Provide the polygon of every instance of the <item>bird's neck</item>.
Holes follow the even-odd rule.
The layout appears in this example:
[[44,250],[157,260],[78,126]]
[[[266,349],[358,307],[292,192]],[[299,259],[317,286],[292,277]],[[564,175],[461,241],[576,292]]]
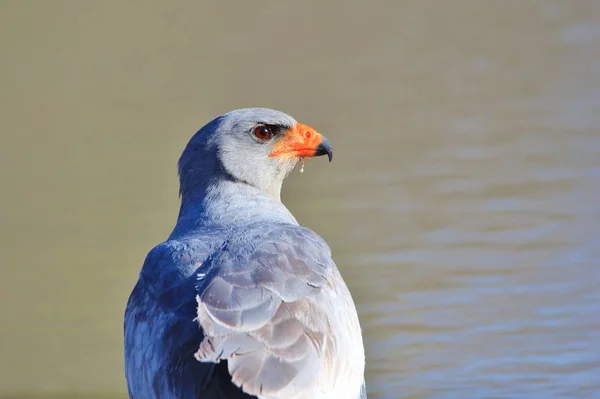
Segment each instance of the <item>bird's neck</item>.
[[206,229],[219,228],[230,229],[258,222],[288,223],[298,224],[293,216],[280,200],[280,189],[275,193],[267,193],[257,188],[239,181],[225,180],[220,180],[208,185],[189,192],[182,196],[181,208],[177,224],[172,235],[186,234],[197,229]]

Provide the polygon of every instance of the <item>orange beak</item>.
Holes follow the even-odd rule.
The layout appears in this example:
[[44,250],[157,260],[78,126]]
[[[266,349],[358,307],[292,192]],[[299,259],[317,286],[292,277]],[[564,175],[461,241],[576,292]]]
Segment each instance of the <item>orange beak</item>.
[[314,157],[322,155],[327,155],[330,162],[333,156],[332,147],[328,140],[312,128],[303,124],[297,123],[285,133],[283,137],[274,145],[273,150],[269,156],[272,157],[284,157],[288,158],[293,157]]

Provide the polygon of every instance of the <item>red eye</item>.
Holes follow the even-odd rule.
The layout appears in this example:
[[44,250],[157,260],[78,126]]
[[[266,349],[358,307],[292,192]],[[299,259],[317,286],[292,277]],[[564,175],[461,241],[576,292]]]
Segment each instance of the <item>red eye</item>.
[[275,135],[274,134],[271,128],[267,126],[261,125],[257,127],[256,127],[254,131],[254,136],[260,140],[267,140],[273,137]]

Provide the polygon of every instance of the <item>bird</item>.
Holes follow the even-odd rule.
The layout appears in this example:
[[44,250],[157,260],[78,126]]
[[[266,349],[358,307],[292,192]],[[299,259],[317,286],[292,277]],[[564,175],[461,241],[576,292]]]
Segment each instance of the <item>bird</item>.
[[328,244],[313,231],[301,225],[281,201],[281,190],[284,179],[307,158],[326,155],[331,163],[333,148],[323,135],[285,113],[267,108],[244,108],[234,110],[217,117],[198,130],[188,142],[178,162],[178,169],[181,201],[177,221],[170,235],[149,251],[127,303],[124,318],[124,350],[125,372],[129,397],[133,399],[366,399],[365,354],[360,323],[353,298],[334,261]]

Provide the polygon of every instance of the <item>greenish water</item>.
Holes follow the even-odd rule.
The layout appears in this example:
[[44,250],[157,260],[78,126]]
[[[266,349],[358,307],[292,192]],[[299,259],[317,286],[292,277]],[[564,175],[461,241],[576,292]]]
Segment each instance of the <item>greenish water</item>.
[[325,134],[335,146],[335,162],[309,161],[303,174],[294,174],[284,189],[284,201],[300,221],[326,238],[358,305],[367,349],[369,398],[600,398],[600,235],[600,2],[533,0],[490,2],[456,0],[451,2],[406,1],[325,3],[314,1],[291,3],[265,1],[248,3],[23,1],[0,3],[0,41],[4,58],[0,70],[0,188],[0,313],[3,317],[0,345],[0,398],[126,398],[122,365],[122,312],[146,252],[170,232],[178,212],[176,161],[187,140],[204,122],[230,109],[247,106],[267,106],[284,110]]

